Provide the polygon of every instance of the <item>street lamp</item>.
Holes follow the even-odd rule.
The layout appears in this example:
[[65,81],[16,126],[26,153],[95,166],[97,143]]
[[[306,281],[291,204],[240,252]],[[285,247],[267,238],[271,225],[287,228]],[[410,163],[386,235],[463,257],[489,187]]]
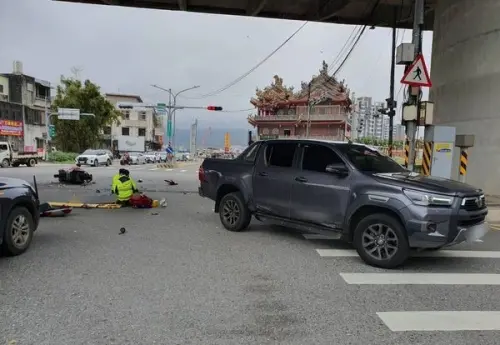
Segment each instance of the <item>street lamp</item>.
[[[169,106],[167,112],[167,121],[166,125],[167,127],[169,122],[172,123],[172,118],[173,116],[172,141],[172,145],[175,151],[175,138],[176,128],[175,115],[177,96],[183,93],[201,87],[197,85],[181,90],[174,94],[171,89],[166,89],[155,84],[151,85],[151,86],[158,89],[169,93]],[[169,140],[170,142],[170,137]]]

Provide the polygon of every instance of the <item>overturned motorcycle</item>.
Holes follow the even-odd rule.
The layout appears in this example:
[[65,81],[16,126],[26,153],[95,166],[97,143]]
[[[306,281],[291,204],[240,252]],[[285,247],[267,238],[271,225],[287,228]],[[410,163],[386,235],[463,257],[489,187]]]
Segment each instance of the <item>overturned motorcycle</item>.
[[91,182],[93,178],[92,174],[90,174],[85,171],[78,166],[73,168],[65,169],[59,169],[57,174],[53,176],[58,179],[60,183],[67,183],[80,185],[87,184]]

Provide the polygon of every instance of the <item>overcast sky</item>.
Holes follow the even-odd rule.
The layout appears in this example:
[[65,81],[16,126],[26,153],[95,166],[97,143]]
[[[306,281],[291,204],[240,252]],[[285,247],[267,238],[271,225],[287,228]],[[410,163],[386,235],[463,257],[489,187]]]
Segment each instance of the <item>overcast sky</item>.
[[[147,102],[168,101],[167,94],[152,88],[149,84],[157,84],[177,91],[195,85],[202,87],[183,95],[194,97],[217,90],[245,73],[277,47],[300,26],[302,22],[200,14],[55,2],[50,0],[0,0],[0,72],[11,72],[13,59],[23,61],[25,74],[57,83],[60,75],[71,75],[71,67],[81,68],[80,78],[88,78],[100,85],[103,92],[138,94]],[[239,83],[218,95],[198,100],[179,98],[178,104],[189,106],[221,105],[227,110],[251,109],[249,99],[255,94],[255,88],[268,85],[275,74],[281,76],[286,84],[300,87],[300,82],[307,80],[320,69],[322,60],[333,61],[355,27],[328,24],[308,23],[298,34],[267,62]],[[390,30],[378,28],[367,31],[348,61],[338,75],[338,79],[345,79],[350,89],[358,96],[369,96],[382,101],[389,96]],[[177,120],[178,126],[187,128],[194,118],[198,118],[201,126],[247,128],[246,118],[250,112],[220,113],[197,110],[178,111]],[[430,66],[431,32],[424,35],[424,50],[426,61]],[[402,68],[398,66],[396,73],[396,92],[399,90]],[[407,29],[404,35],[405,42],[411,41],[411,34]],[[399,44],[403,33],[402,29],[397,37]]]

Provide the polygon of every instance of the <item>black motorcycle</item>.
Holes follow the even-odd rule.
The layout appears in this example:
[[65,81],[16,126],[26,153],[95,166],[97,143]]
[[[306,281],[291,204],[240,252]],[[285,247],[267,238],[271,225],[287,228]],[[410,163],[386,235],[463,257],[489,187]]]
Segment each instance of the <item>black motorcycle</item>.
[[59,169],[57,174],[53,176],[58,179],[60,183],[67,183],[80,185],[87,184],[91,182],[93,178],[92,174],[90,174],[85,171],[78,166],[75,168],[63,169]]

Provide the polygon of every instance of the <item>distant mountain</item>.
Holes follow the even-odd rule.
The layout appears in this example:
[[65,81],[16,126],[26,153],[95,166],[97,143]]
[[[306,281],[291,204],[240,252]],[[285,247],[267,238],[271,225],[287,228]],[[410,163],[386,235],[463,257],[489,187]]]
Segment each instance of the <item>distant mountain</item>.
[[[210,132],[207,128],[198,128],[197,139],[197,145],[199,148],[206,147],[211,147],[224,148],[224,137],[226,132],[229,132],[231,145],[247,146],[248,142],[248,129],[235,129],[211,128]],[[190,130],[188,129],[177,128],[176,133],[176,146],[181,146],[187,149],[189,148],[190,136]]]

